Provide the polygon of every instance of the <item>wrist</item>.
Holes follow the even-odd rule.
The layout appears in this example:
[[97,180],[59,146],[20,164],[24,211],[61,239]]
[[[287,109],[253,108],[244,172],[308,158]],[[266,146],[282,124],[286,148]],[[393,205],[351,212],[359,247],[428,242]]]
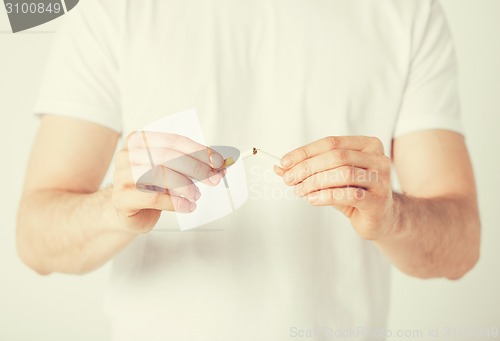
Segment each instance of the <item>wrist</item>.
[[403,195],[399,193],[392,191],[392,203],[388,215],[386,226],[387,231],[383,237],[379,238],[379,240],[395,239],[399,237],[401,234],[404,226],[403,221],[404,217],[402,213],[403,199]]

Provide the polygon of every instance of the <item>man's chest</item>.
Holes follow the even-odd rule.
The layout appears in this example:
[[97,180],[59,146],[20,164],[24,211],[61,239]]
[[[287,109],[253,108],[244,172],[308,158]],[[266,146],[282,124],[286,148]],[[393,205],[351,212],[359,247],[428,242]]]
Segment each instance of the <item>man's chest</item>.
[[[383,14],[376,12],[368,14],[342,1],[319,1],[314,3],[274,1],[221,1],[156,1],[154,9],[144,5],[127,27],[130,32],[121,62],[124,121],[126,128],[137,129],[148,122],[163,116],[194,107],[198,110],[203,127],[218,137],[228,134],[225,139],[241,139],[245,130],[258,131],[269,136],[280,127],[286,126],[291,136],[302,135],[306,140],[329,134],[351,133],[354,126],[362,133],[384,118],[387,126],[395,118],[404,87],[408,57],[404,39],[395,39],[403,33],[388,32],[396,28],[392,22],[380,23]],[[141,16],[152,12],[162,12],[161,16],[153,15],[154,20],[141,20]],[[134,28],[143,32],[134,34]]]

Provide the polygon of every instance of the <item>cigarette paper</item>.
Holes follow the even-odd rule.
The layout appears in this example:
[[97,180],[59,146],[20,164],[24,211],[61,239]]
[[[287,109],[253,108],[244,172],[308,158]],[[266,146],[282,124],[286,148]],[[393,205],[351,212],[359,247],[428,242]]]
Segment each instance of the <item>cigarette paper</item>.
[[242,159],[245,159],[251,156],[255,155],[261,157],[270,161],[276,164],[280,164],[280,158],[262,150],[263,149],[253,148],[241,154]]
[[276,156],[264,151],[260,149],[256,149],[256,155],[260,156],[276,164],[277,163],[279,164],[281,160],[280,158]]

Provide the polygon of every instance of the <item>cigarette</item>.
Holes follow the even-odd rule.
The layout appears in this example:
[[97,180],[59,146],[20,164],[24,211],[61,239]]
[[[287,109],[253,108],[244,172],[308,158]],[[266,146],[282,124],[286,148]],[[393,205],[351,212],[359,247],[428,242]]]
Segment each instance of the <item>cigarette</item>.
[[242,159],[245,159],[251,156],[256,155],[273,162],[274,163],[280,163],[280,158],[276,156],[262,150],[263,149],[253,148],[241,154]]
[[224,165],[220,168],[226,168],[234,164],[235,162],[233,157],[227,157],[229,158],[225,159]]
[[242,153],[241,156],[242,159],[245,159],[256,154],[257,153],[257,149],[255,148],[251,148],[253,149],[247,150],[247,151]]
[[274,155],[264,151],[260,149],[256,149],[256,154],[274,163],[278,163],[279,164],[281,160],[280,158]]

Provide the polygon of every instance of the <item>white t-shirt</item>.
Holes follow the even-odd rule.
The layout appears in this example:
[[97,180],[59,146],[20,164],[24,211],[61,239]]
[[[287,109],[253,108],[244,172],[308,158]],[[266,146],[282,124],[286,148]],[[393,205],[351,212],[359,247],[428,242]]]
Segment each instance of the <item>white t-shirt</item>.
[[[126,134],[152,121],[189,108],[196,108],[207,143],[211,145],[231,145],[243,150],[256,146],[280,156],[294,148],[329,135],[375,135],[382,140],[388,155],[393,137],[421,129],[447,129],[461,132],[454,48],[440,4],[432,0],[322,0],[316,1],[272,0],[84,0],[66,16],[64,24],[59,30],[35,112],[59,114],[95,122]],[[390,264],[375,246],[359,237],[342,214],[329,207],[313,207],[287,193],[268,162],[252,157],[245,163],[250,197],[247,203],[233,214],[189,232],[155,231],[138,239],[115,259],[106,306],[111,319],[114,341],[159,340],[270,340],[275,341],[302,338],[314,332],[316,341],[342,336],[370,339],[357,328],[384,328],[388,313]]]

